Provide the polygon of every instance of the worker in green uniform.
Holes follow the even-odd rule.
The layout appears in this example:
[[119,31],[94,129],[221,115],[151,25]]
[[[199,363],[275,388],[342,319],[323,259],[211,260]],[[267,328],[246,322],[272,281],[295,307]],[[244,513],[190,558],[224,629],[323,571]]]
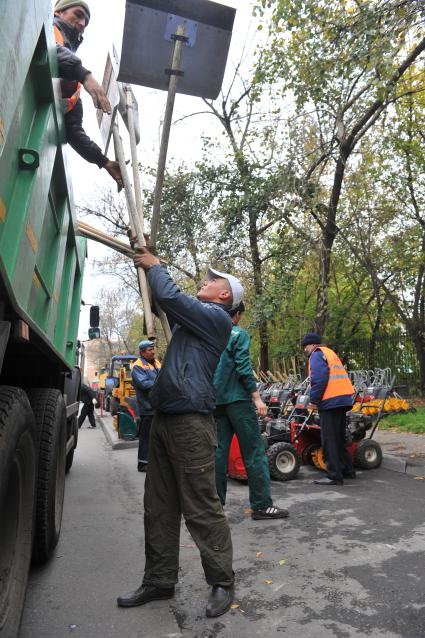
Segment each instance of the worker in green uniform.
[[247,473],[252,516],[253,520],[286,518],[289,514],[288,510],[275,507],[271,498],[269,469],[263,441],[260,432],[257,416],[266,416],[267,408],[260,397],[252,369],[249,356],[250,338],[247,332],[238,325],[245,308],[242,301],[239,306],[230,312],[233,324],[231,334],[226,348],[222,354],[214,376],[214,385],[216,392],[216,403],[215,418],[217,426],[218,446],[216,452],[216,487],[221,503],[225,505],[227,485],[227,469],[230,445],[234,434],[237,436]]

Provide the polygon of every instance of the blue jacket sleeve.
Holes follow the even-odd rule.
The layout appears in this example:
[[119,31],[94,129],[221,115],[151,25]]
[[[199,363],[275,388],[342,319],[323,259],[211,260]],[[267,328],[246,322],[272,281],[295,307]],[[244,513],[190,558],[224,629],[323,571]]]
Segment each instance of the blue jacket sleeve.
[[232,343],[233,358],[235,365],[235,369],[240,381],[246,390],[251,394],[256,391],[257,387],[253,374],[249,353],[250,342],[250,338],[247,332],[242,329]]
[[315,350],[310,357],[310,368],[311,376],[310,374],[311,391],[310,396],[312,403],[318,404],[321,400],[328,382],[329,376],[329,368],[325,357],[320,350]]
[[131,374],[134,387],[143,390],[148,390],[154,385],[155,379],[152,379],[150,375],[148,370],[144,370],[138,366],[133,366],[132,372]]
[[178,324],[196,335],[217,350],[218,342],[220,343],[219,351],[222,352],[221,342],[226,343],[231,327],[231,318],[218,308],[213,308],[210,304],[206,304],[193,297],[182,292],[172,279],[166,269],[159,265],[155,265],[147,271],[147,276],[154,298],[159,304],[167,315]]

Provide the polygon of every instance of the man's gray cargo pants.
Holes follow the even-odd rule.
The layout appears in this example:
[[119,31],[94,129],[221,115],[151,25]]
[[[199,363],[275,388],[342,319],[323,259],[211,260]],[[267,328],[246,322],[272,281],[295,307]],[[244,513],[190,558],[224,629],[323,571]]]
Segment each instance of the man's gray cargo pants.
[[172,415],[158,412],[154,418],[151,429],[149,457],[145,486],[144,508],[146,565],[143,583],[163,588],[173,587],[178,579],[181,515],[185,518],[186,525],[200,552],[206,579],[209,585],[230,586],[234,579],[232,567],[232,546],[230,530],[216,491],[215,480],[215,450],[217,445],[216,426],[212,415],[192,414]]

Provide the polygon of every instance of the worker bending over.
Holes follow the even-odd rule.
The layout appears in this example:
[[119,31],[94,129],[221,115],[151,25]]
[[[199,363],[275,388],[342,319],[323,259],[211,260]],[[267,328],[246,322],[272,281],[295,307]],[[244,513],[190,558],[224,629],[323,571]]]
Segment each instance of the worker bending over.
[[327,467],[327,477],[313,482],[319,485],[330,486],[343,484],[343,478],[355,478],[355,473],[350,456],[346,448],[346,412],[352,408],[355,390],[341,361],[334,351],[321,344],[321,337],[315,333],[309,333],[302,339],[302,346],[309,359],[308,363],[311,388],[310,397],[312,404],[317,406],[320,420],[321,441]]

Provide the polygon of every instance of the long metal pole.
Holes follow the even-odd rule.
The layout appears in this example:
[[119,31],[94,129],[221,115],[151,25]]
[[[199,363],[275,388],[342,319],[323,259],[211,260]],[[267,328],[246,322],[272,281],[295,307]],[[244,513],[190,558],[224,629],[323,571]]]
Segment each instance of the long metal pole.
[[[139,245],[146,245],[144,234],[145,229],[144,224],[144,217],[143,204],[140,180],[140,175],[138,167],[137,145],[134,120],[133,103],[132,95],[130,90],[126,89],[128,124],[133,174],[133,180],[135,196],[136,213],[139,221],[142,233],[138,240]],[[163,310],[157,305],[158,315],[168,344],[172,335],[167,317]]]
[[[125,190],[130,219],[130,225],[132,233],[136,235],[139,243],[141,237],[143,243],[143,229],[139,221],[137,213],[136,206],[127,170],[122,142],[119,133],[116,121],[113,125],[113,134],[116,156],[119,163]],[[151,339],[156,338],[148,288],[148,284],[145,271],[140,266],[137,270],[139,284],[143,305],[146,324],[147,336]]]
[[[182,47],[184,42],[181,39],[175,39],[173,55],[166,107],[165,111],[158,164],[152,216],[150,238],[154,247],[156,245],[160,216],[160,209],[168,148],[173,112],[178,80],[178,75],[180,71]],[[185,29],[183,25],[178,25],[176,32],[177,38],[185,37]]]

